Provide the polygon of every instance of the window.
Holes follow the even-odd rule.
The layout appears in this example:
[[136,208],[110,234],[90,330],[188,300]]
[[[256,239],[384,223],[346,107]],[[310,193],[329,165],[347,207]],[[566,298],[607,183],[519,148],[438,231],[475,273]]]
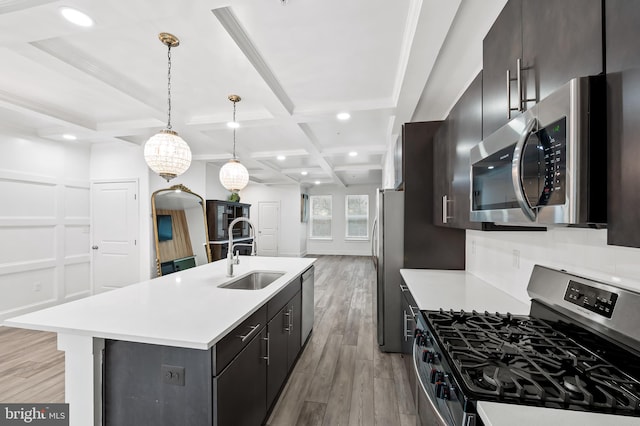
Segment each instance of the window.
[[332,195],[326,195],[324,196],[310,196],[310,203],[311,207],[310,214],[310,238],[321,239],[332,239]]
[[368,239],[369,217],[368,195],[347,195],[345,203],[346,223],[346,239]]

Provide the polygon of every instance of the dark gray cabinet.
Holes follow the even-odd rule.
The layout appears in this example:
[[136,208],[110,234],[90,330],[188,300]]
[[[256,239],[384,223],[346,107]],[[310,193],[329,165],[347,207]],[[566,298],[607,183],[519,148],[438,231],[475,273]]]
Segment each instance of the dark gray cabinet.
[[482,224],[477,222],[471,222],[469,218],[470,206],[470,162],[469,157],[470,149],[482,140],[482,72],[475,78],[455,105],[436,135],[434,142],[434,211],[433,216],[435,225],[464,229],[482,229]]
[[640,52],[637,41],[640,36],[640,2],[629,0],[607,0],[605,13],[606,21],[606,60],[608,95],[608,208],[607,212],[608,222],[607,228],[608,244],[632,247],[640,247],[640,228],[638,224],[638,211],[640,207],[640,192],[638,188],[640,181],[640,121],[640,103]]
[[[509,115],[514,116],[575,77],[601,74],[604,70],[603,39],[603,0],[509,0],[488,33],[483,42],[483,137],[488,136],[509,121]],[[521,76],[520,87],[517,80],[518,72]],[[508,70],[512,81],[506,80]],[[516,65],[520,61],[520,71]]]
[[267,406],[271,406],[281,389],[289,373],[293,366],[301,347],[300,341],[301,325],[301,291],[298,291],[294,297],[269,321],[268,326],[269,352],[267,394]]
[[402,131],[403,153],[404,208],[404,268],[465,269],[465,231],[461,229],[452,229],[436,226],[434,222],[434,184],[437,172],[434,168],[434,136],[443,123],[439,121],[419,122],[404,123]]
[[220,375],[214,379],[213,395],[216,402],[214,414],[217,420],[217,426],[256,425],[262,424],[267,412],[267,347],[267,330],[263,327],[261,332],[254,337]]

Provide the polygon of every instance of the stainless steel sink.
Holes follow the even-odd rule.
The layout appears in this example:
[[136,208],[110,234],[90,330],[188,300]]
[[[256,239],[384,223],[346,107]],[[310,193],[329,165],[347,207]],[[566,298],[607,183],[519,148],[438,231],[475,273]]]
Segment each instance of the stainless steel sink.
[[284,275],[284,272],[277,272],[257,271],[219,286],[221,288],[248,290],[257,290],[265,288],[276,280]]

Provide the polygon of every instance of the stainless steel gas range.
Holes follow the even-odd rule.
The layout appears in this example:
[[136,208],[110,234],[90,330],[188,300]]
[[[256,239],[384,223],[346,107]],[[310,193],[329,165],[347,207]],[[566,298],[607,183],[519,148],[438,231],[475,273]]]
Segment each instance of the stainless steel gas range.
[[418,379],[417,405],[418,423],[422,425],[483,425],[477,407],[484,401],[624,416],[611,419],[640,421],[640,294],[600,282],[536,265],[527,288],[532,300],[530,315],[512,315],[508,313],[425,310],[415,317],[416,325],[413,349],[414,366]]

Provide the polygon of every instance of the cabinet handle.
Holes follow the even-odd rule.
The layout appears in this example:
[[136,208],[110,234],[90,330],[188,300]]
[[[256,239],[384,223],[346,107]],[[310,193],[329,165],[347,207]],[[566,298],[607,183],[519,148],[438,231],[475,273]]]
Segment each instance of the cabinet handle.
[[289,335],[291,335],[294,326],[293,321],[293,306],[292,306],[289,311],[290,311],[289,318]]
[[269,366],[270,356],[270,338],[269,333],[267,333],[267,337],[262,339],[267,342],[266,343],[267,353],[265,357],[262,357],[263,360],[264,358],[267,362],[267,366]]
[[510,121],[512,111],[520,111],[520,102],[518,107],[514,108],[511,107],[511,83],[516,80],[517,82],[518,89],[520,93],[520,80],[519,82],[520,71],[518,67],[517,78],[512,78],[511,76],[510,69],[507,69],[506,74],[506,79],[507,101],[507,117]]
[[405,285],[404,284],[400,284],[400,288],[402,292],[404,292],[408,291],[408,287]]
[[447,195],[443,195],[442,200],[442,222],[443,224],[447,224],[449,219],[450,219],[454,218],[448,214],[448,203],[454,202],[452,201],[454,200],[449,200]]
[[[413,318],[417,317],[418,316],[420,312],[418,307],[414,307],[413,306],[409,305],[409,308],[411,312]],[[416,311],[414,311],[414,308],[416,309]],[[417,313],[415,312],[417,311],[419,313]]]
[[249,326],[250,329],[251,327],[251,331],[245,335],[239,335],[236,337],[239,337],[243,342],[247,340],[251,334],[255,331],[260,327],[260,324],[258,324],[254,326]]
[[284,315],[286,319],[286,323],[284,329],[284,331],[290,334],[291,320],[290,322],[291,313],[289,309],[287,309],[287,310],[284,314]]
[[517,79],[518,93],[518,112],[524,112],[526,108],[525,107],[526,102],[533,102],[537,101],[537,97],[531,98],[524,98],[524,85],[522,80],[521,71],[525,70],[522,66],[521,62],[521,58],[516,59],[517,71],[517,76],[516,81]]
[[403,313],[404,329],[404,336],[403,336],[405,341],[408,341],[408,339],[413,337],[412,333],[409,329],[409,321],[412,317],[411,316],[407,314],[406,309]]

